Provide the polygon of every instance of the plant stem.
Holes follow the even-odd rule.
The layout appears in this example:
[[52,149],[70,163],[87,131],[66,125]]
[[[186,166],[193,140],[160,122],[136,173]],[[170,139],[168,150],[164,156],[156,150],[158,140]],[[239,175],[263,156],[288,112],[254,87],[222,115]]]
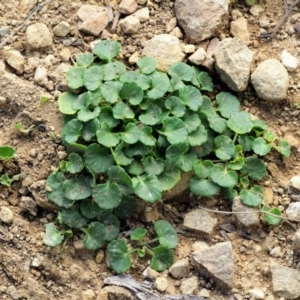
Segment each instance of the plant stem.
[[233,143],[235,143],[238,136],[238,133],[235,133],[235,135],[233,139]]
[[62,246],[58,257],[59,263],[61,259],[67,243],[69,240],[69,239],[70,238],[66,237],[62,245]]
[[117,166],[121,166],[120,165],[118,161],[112,148],[110,148],[111,153],[115,162],[117,165]]
[[153,243],[159,240],[160,239],[156,238],[154,239],[153,239],[147,242],[149,244]]
[[140,248],[135,248],[133,249],[126,253],[128,254],[128,255],[138,251],[139,249]]
[[147,252],[151,255],[152,255],[153,257],[154,253],[151,248],[147,245],[145,245],[146,252]]

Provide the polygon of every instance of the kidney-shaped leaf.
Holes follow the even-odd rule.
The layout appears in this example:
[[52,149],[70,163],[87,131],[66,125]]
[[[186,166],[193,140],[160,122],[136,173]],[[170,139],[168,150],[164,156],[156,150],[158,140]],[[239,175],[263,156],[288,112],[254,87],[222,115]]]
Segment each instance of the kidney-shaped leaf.
[[139,105],[142,101],[144,96],[143,91],[135,82],[124,82],[123,87],[120,93],[120,95],[121,99],[125,99],[129,101],[130,104],[135,105]]
[[158,236],[159,241],[160,245],[165,246],[170,248],[174,248],[177,246],[178,242],[178,238],[176,230],[175,230],[169,222],[163,220],[159,220],[154,223],[154,229]]
[[85,232],[85,236],[83,240],[83,243],[86,248],[90,250],[94,250],[98,249],[104,244],[105,240],[106,233],[104,225],[98,222],[91,222],[87,229],[83,230]]
[[250,132],[253,127],[253,124],[251,120],[251,116],[248,112],[242,111],[231,115],[231,116],[227,122],[227,126],[233,131],[236,133],[240,134],[244,134]]
[[108,181],[106,183],[102,184],[97,184],[95,187],[93,194],[93,198],[100,208],[105,209],[111,209],[117,207],[120,203],[122,198],[122,194],[118,184]]
[[156,61],[155,59],[151,57],[146,56],[141,58],[136,63],[143,74],[149,74],[153,73],[156,69]]
[[142,240],[147,233],[147,230],[144,228],[138,227],[136,228],[131,232],[130,237],[131,240],[142,241]]
[[74,201],[85,199],[89,197],[92,193],[91,183],[89,178],[84,176],[79,176],[79,177],[68,180],[66,180],[63,184],[63,190],[66,198],[67,198]]
[[143,179],[139,177],[138,181],[134,187],[134,190],[135,194],[139,196],[139,197],[147,202],[153,202],[161,200],[162,196],[162,188],[160,183],[156,175],[152,174],[149,174]]
[[123,195],[128,195],[132,193],[132,181],[130,177],[122,167],[118,166],[112,166],[108,171],[108,175],[110,179],[111,182],[115,182],[119,187]]
[[183,62],[179,62],[174,64],[169,68],[168,73],[169,75],[174,76],[172,75],[177,75],[181,80],[186,81],[191,81],[193,77],[194,73],[192,67]]
[[225,161],[231,159],[233,156],[235,152],[235,148],[234,144],[232,140],[226,136],[222,135],[216,137],[214,142],[215,144],[215,150],[216,156],[220,159]]
[[84,164],[81,157],[76,153],[71,153],[69,156],[69,160],[66,164],[66,167],[68,171],[69,172],[75,174],[73,173],[78,173],[83,169],[84,165]]
[[73,107],[73,103],[78,100],[78,96],[70,92],[63,92],[59,97],[58,99],[59,111],[64,114],[68,115],[72,115],[75,114],[77,110],[75,110],[71,107]]
[[104,75],[103,67],[101,66],[92,66],[84,72],[84,76],[83,78],[85,87],[90,91],[94,91],[101,85]]
[[236,185],[238,181],[238,176],[236,172],[232,170],[228,170],[218,165],[216,165],[212,168],[211,173],[211,179],[216,183],[222,187],[232,187]]
[[261,204],[264,198],[263,191],[258,185],[254,185],[254,186],[249,189],[250,190],[243,189],[240,194],[241,199],[244,204],[255,207]]
[[130,267],[131,265],[131,261],[128,252],[127,244],[125,240],[121,239],[116,239],[109,243],[107,247],[107,251],[109,263],[114,270],[118,273],[123,273],[127,271]]
[[207,179],[205,179],[191,178],[189,182],[189,187],[192,193],[196,195],[197,196],[211,197],[217,194],[218,194],[219,190],[220,190],[220,186],[212,181]]
[[107,241],[111,241],[117,238],[120,230],[120,222],[118,218],[112,213],[110,211],[104,210],[99,214],[98,218],[99,222],[100,222],[104,225],[105,229],[105,240]]
[[156,72],[151,75],[152,85],[151,84],[152,88],[149,92],[148,90],[148,97],[152,99],[158,99],[164,96],[164,95],[168,90],[169,84],[169,80],[168,76],[164,73],[158,72]]
[[97,55],[100,59],[105,60],[111,61],[114,57],[116,57],[119,52],[121,46],[120,43],[117,42],[113,40],[102,40],[94,47],[93,52],[93,53]]
[[89,220],[86,218],[80,213],[78,205],[73,205],[73,206],[67,209],[63,208],[62,207],[60,215],[61,219],[62,223],[63,223],[72,228],[81,228],[85,226]]
[[187,106],[193,111],[197,111],[202,104],[203,101],[202,96],[199,90],[196,88],[192,86],[185,86],[179,90],[179,95],[180,97]]
[[238,99],[233,95],[231,93],[225,92],[220,92],[216,97],[217,102],[218,104],[218,108],[220,112],[223,117],[228,119],[229,118],[234,114],[240,111],[240,103]]
[[84,85],[84,81],[83,79],[85,70],[87,70],[83,67],[79,66],[78,67],[74,67],[70,69],[66,72],[66,79],[69,87],[73,89],[77,89],[83,86]]
[[169,143],[174,144],[181,142],[185,142],[187,138],[188,133],[187,128],[184,122],[180,119],[176,117],[169,117],[164,120],[163,125],[163,131],[161,132],[160,133],[166,136]]
[[62,232],[56,229],[54,223],[49,223],[45,225],[46,229],[46,233],[43,238],[43,243],[48,246],[53,247],[54,247],[58,245],[63,241],[64,237]]
[[109,148],[114,147],[119,144],[120,140],[120,138],[119,134],[111,132],[109,125],[107,123],[103,123],[101,126],[101,128],[97,130],[96,134],[98,142],[102,145]]
[[162,271],[170,267],[172,264],[174,260],[174,256],[172,250],[167,247],[163,246],[159,246],[151,250],[155,253],[154,254],[151,260],[151,262],[150,267],[155,270],[158,271]]
[[[282,220],[281,215],[282,215],[280,210],[278,208],[274,208],[270,209],[267,205],[263,205],[262,210],[263,212],[267,212],[263,214],[263,216],[266,222],[271,225],[278,225],[281,221]],[[271,214],[273,215],[270,215]]]

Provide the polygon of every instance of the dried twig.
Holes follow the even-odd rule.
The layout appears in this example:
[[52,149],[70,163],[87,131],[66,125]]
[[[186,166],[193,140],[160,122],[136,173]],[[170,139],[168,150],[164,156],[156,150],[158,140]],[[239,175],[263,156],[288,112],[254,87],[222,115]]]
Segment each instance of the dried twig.
[[285,13],[281,19],[277,24],[274,29],[270,32],[264,33],[260,35],[259,34],[259,38],[265,38],[270,40],[271,39],[274,37],[280,28],[285,22],[287,18],[288,18],[290,14],[293,10],[293,8],[299,4],[300,2],[300,0],[296,0],[292,5],[290,5],[288,9]]
[[15,30],[5,39],[0,44],[0,50],[4,47],[13,36],[23,28],[32,17],[46,5],[54,0],[47,0],[42,3],[38,4],[29,14]]

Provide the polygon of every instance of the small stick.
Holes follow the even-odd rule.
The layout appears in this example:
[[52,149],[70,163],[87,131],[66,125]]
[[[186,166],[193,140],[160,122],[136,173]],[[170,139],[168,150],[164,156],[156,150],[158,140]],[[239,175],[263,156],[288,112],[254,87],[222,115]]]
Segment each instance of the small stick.
[[111,31],[114,31],[116,29],[117,25],[118,22],[121,14],[120,13],[118,10],[115,10],[114,13],[114,19],[111,29]]
[[0,46],[0,50],[3,48],[12,37],[26,25],[26,24],[35,14],[36,13],[41,10],[44,6],[53,1],[54,0],[47,0],[42,3],[37,5],[35,9],[33,9],[30,13],[16,29],[2,42],[1,42]]
[[283,24],[284,24],[286,20],[289,16],[295,6],[297,6],[300,2],[300,0],[297,0],[291,5],[290,6],[281,19],[277,24],[273,30],[273,31],[265,33],[259,35],[259,38],[263,38],[272,39],[278,31]]

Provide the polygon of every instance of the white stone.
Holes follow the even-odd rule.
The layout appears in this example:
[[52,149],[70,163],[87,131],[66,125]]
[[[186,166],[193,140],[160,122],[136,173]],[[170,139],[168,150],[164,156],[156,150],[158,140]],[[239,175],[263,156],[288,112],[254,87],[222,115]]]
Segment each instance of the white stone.
[[183,48],[183,52],[187,54],[194,53],[196,49],[195,50],[195,45],[191,44],[186,44],[188,45],[184,45]]
[[43,23],[34,23],[36,24],[29,25],[26,30],[26,36],[28,44],[31,48],[36,49],[48,47],[52,45],[52,37],[50,32],[47,26]]
[[189,273],[190,269],[189,265],[189,261],[186,259],[183,259],[176,261],[169,269],[170,274],[175,278],[181,278],[186,277]]
[[200,48],[195,51],[191,56],[189,56],[188,60],[192,63],[196,65],[201,65],[201,63],[203,63],[206,58],[207,55],[205,49],[204,49],[200,47]]
[[135,52],[129,57],[128,61],[130,65],[136,64],[136,63],[140,58],[139,52]]
[[233,36],[236,37],[240,38],[246,45],[249,45],[250,43],[250,35],[248,31],[248,22],[246,18],[242,17],[241,17],[231,22],[230,31]]
[[198,295],[199,296],[206,298],[209,298],[210,296],[210,294],[208,290],[204,288],[202,289],[201,290]]
[[1,221],[7,224],[13,223],[12,222],[14,218],[14,215],[10,208],[3,206],[0,211],[0,217]]
[[183,279],[180,286],[180,291],[181,289],[182,294],[191,295],[196,294],[196,293],[198,290],[198,284],[199,286],[198,278],[195,276],[191,276],[193,277]]
[[286,211],[286,214],[288,218],[299,219],[300,219],[300,202],[294,202],[290,203]]
[[167,278],[160,276],[161,277],[157,277],[155,281],[155,287],[158,291],[163,292],[167,289],[168,285],[168,282]]
[[141,26],[140,22],[138,18],[132,15],[121,20],[119,23],[122,30],[125,34],[133,34],[138,32]]
[[193,253],[195,251],[199,251],[209,248],[209,245],[206,243],[202,241],[198,241],[192,244],[192,249]]
[[290,181],[289,185],[294,188],[298,189],[300,192],[300,176],[299,174],[294,176],[293,176]]
[[144,8],[138,10],[132,15],[139,19],[140,23],[143,23],[148,21],[149,19],[149,9],[148,7],[144,7]]
[[68,22],[64,21],[61,22],[54,27],[53,30],[54,35],[58,36],[59,37],[65,37],[70,31],[70,26]]
[[15,50],[10,50],[6,52],[5,51],[6,61],[7,63],[20,74],[24,72],[25,59],[19,51]]
[[96,299],[96,295],[94,291],[90,289],[83,291],[82,292],[82,300],[94,300]]
[[256,299],[261,299],[263,300],[265,296],[265,293],[260,289],[255,288],[250,290],[249,289],[248,294]]
[[257,17],[261,14],[260,13],[264,11],[264,8],[262,6],[258,5],[253,5],[252,7],[251,5],[250,12],[253,16]]
[[47,69],[44,67],[38,66],[40,67],[37,67],[35,72],[34,79],[35,82],[40,85],[44,85],[47,84],[48,80],[47,73]]
[[171,19],[170,20],[167,24],[166,27],[166,32],[168,33],[172,31],[176,26],[177,22],[177,20],[175,17]]
[[132,14],[137,10],[138,6],[137,2],[134,0],[122,0],[120,4],[119,5],[119,10],[122,14],[126,14],[127,15]]
[[178,38],[179,39],[180,39],[184,36],[183,35],[179,27],[175,27],[170,33],[170,35],[172,35]]
[[288,52],[289,51],[283,50],[280,57],[282,63],[286,68],[289,72],[295,72],[299,65],[299,60]]

